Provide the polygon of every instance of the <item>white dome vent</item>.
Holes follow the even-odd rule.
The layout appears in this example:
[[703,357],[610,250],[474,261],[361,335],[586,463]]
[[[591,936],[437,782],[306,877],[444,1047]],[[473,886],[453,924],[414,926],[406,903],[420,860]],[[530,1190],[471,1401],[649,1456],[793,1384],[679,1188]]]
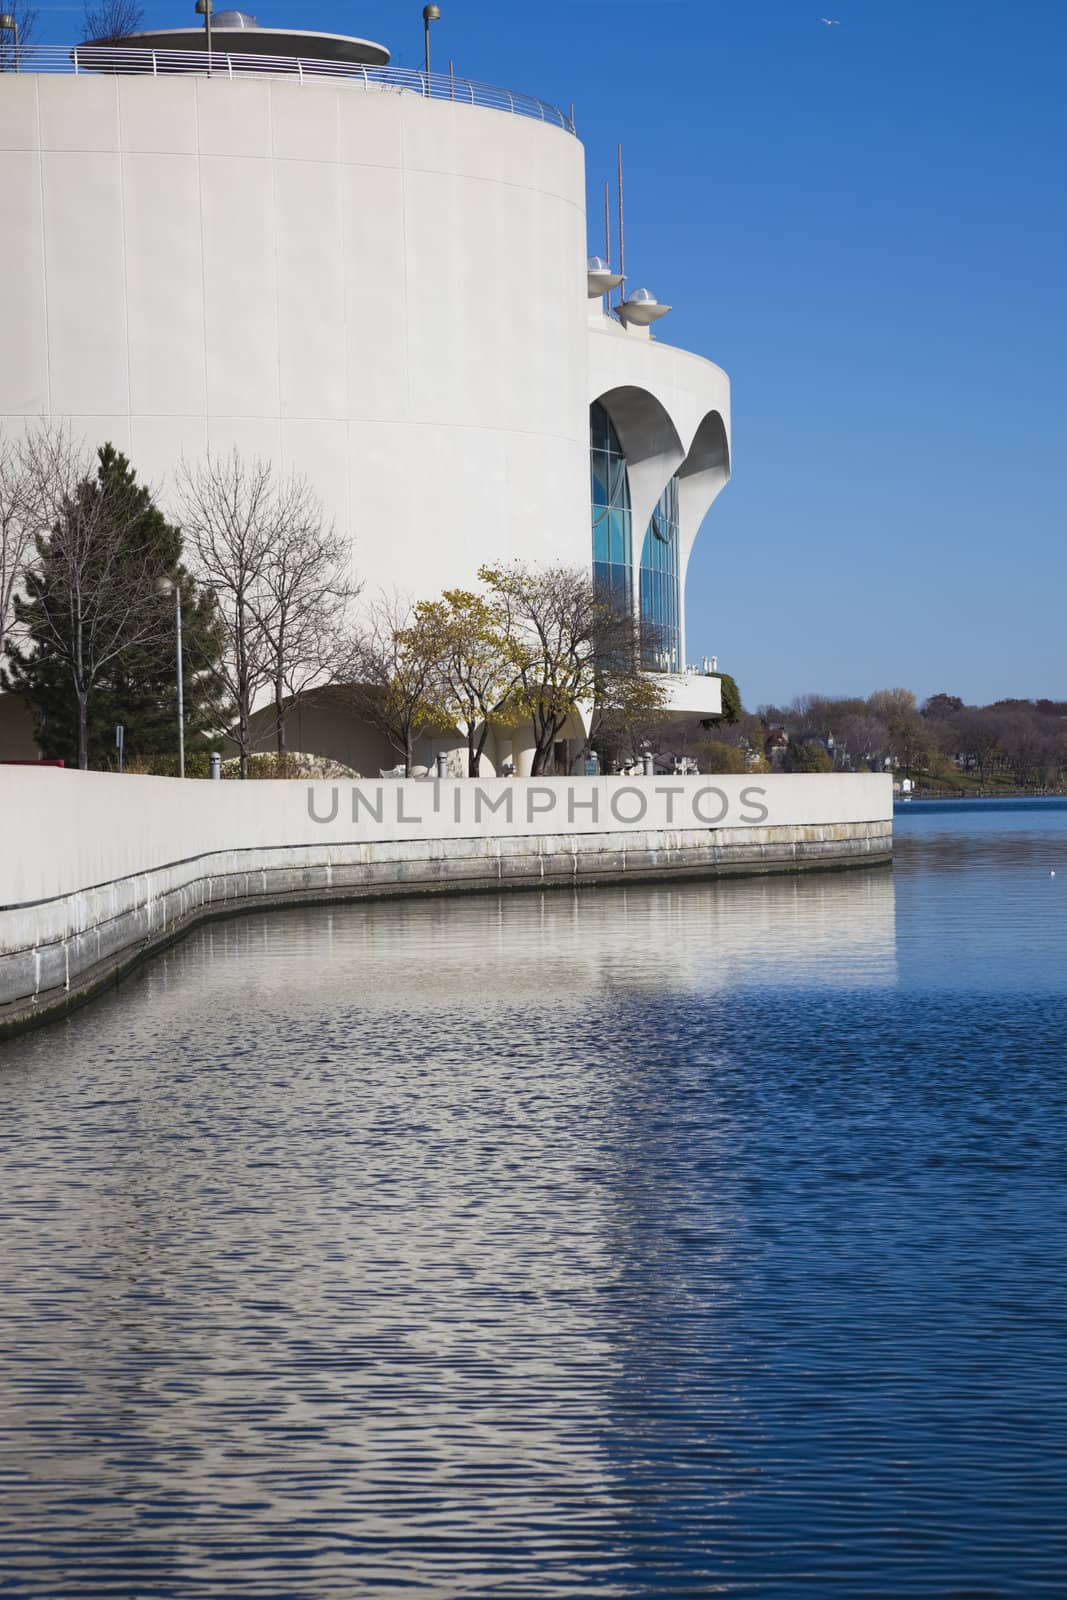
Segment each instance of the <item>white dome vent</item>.
[[632,291],[618,308],[618,315],[625,324],[640,327],[647,327],[668,313],[673,307],[659,303],[654,294],[646,288],[641,287]]
[[587,291],[589,299],[594,299],[613,290],[623,281],[622,275],[614,272],[608,263],[600,256],[589,256],[587,260]]

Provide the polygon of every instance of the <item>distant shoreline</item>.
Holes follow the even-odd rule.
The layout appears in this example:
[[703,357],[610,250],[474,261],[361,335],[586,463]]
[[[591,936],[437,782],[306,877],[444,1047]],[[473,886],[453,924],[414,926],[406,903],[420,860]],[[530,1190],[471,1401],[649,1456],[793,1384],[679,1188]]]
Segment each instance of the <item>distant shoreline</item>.
[[999,803],[1007,801],[1067,801],[1067,790],[1051,791],[1036,791],[1019,790],[1001,793],[971,794],[962,791],[954,794],[914,793],[909,796],[894,795],[894,807],[917,802],[926,803]]

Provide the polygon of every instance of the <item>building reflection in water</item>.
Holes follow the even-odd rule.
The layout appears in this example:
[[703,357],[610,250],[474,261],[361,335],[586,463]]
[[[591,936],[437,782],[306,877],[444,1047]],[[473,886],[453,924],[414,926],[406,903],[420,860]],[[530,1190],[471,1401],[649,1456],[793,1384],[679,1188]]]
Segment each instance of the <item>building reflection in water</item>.
[[719,1540],[747,1484],[760,1427],[740,1384],[739,1306],[750,1290],[747,1200],[735,1153],[753,1131],[738,1114],[730,1029],[687,1008],[768,988],[864,991],[894,982],[893,876],[876,870],[821,877],[361,905],[246,918],[205,927],[68,1025],[12,1045],[0,1083],[0,1111],[21,1152],[1,1206],[0,1273],[9,1290],[0,1347],[0,1443],[13,1466],[2,1530],[8,1563],[41,1578],[24,1593],[95,1593],[106,1570],[130,1583],[235,1584],[244,1595],[276,1594],[279,1572],[300,1593],[389,1592],[402,1582],[427,1595],[492,1592],[630,1594],[647,1554],[711,1585],[720,1569]]

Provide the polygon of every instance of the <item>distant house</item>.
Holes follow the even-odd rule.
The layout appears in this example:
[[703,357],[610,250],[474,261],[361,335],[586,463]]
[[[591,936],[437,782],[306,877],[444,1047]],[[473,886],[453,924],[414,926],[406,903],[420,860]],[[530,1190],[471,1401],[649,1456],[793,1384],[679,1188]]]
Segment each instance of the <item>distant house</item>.
[[782,765],[789,743],[789,737],[783,726],[769,728],[764,743],[764,753],[771,770]]

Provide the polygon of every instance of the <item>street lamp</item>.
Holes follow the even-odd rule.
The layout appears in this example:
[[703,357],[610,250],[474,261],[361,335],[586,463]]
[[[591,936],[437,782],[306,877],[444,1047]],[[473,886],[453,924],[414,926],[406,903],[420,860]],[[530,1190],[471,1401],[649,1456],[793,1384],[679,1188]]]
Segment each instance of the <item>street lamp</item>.
[[208,74],[211,75],[212,45],[212,24],[213,0],[196,0],[195,9],[196,15],[204,15],[208,58]]
[[425,56],[425,71],[427,79],[427,94],[429,94],[429,82],[431,57],[430,46],[430,24],[441,19],[441,11],[439,6],[435,4],[426,4],[423,9]]
[[163,597],[173,593],[175,604],[176,657],[177,679],[177,707],[179,754],[179,778],[185,778],[184,721],[183,668],[182,616],[181,607],[181,589],[180,582],[163,576],[158,582],[158,591]]
[[[20,60],[19,29],[17,17],[11,13],[0,14],[0,33],[9,32],[13,34],[14,46],[14,65],[16,73],[20,71]],[[427,10],[437,10],[428,6]]]

